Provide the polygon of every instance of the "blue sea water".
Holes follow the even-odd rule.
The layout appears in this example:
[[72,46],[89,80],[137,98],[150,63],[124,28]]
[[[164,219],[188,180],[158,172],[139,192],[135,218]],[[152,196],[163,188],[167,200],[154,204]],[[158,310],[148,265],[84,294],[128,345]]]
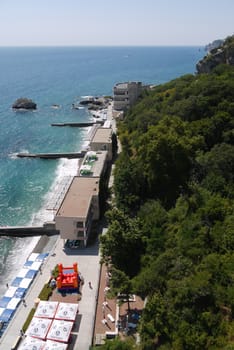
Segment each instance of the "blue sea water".
[[[50,123],[71,121],[76,122],[91,120],[91,116],[87,109],[75,110],[71,109],[72,103],[79,101],[84,95],[111,95],[114,84],[125,81],[141,81],[147,84],[160,84],[187,73],[194,73],[196,63],[204,54],[204,49],[197,47],[58,47],[48,48],[0,48],[0,226],[25,225],[37,225],[52,217],[52,213],[47,209],[51,198],[57,190],[57,186],[65,175],[75,175],[77,160],[59,160],[19,159],[14,155],[18,152],[53,152],[78,151],[82,149],[87,135],[87,129],[51,127]],[[9,282],[26,258],[35,243],[35,239],[14,239],[8,238],[0,238],[0,296],[3,292],[5,283]],[[20,97],[27,97],[32,99],[37,103],[38,109],[33,112],[14,112],[11,107],[14,101]],[[62,107],[58,109],[52,108],[53,103]]]

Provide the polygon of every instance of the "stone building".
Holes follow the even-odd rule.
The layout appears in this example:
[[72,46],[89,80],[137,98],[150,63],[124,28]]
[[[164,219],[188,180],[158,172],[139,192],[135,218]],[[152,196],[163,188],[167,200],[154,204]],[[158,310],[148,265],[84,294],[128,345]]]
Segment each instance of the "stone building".
[[123,83],[119,83],[114,86],[114,92],[113,90],[114,95],[113,100],[113,109],[117,111],[123,110],[124,111],[126,110],[134,104],[137,100],[141,94],[143,90],[151,88],[147,85],[144,85],[143,86],[141,82],[125,82]]

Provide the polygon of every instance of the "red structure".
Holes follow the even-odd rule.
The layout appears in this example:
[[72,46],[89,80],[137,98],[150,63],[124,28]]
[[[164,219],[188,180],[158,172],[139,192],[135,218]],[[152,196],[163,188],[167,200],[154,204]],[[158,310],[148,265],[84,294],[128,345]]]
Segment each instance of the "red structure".
[[77,291],[79,286],[78,270],[78,266],[77,263],[74,263],[72,267],[65,267],[60,263],[58,266],[59,274],[56,280],[56,285],[58,290],[61,291],[66,290],[73,291],[71,290]]

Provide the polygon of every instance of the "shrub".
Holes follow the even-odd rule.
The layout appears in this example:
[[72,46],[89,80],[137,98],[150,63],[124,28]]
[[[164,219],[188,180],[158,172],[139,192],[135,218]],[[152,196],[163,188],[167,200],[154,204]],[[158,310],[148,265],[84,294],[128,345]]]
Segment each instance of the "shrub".
[[32,308],[22,328],[22,329],[25,333],[33,317],[36,310],[35,308]]

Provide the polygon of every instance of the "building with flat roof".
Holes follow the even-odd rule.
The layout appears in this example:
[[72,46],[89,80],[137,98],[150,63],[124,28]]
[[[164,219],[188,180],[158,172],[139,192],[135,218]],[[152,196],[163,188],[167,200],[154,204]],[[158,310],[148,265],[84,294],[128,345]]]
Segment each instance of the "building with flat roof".
[[97,177],[101,177],[102,174],[104,174],[107,166],[107,151],[88,151],[85,156],[79,169],[79,176],[85,176],[92,177],[90,176]]
[[55,221],[56,229],[60,231],[60,237],[65,240],[79,240],[82,245],[86,246],[93,220],[98,220],[100,215],[99,204],[99,177],[83,177],[75,176],[66,194],[62,203],[55,216]]
[[151,88],[147,85],[144,85],[143,86],[141,82],[122,82],[124,83],[119,83],[114,86],[113,109],[117,111],[123,110],[124,111],[128,109],[130,107],[135,103],[142,92],[143,90]]
[[112,132],[113,134],[112,128],[106,128],[100,127],[94,131],[96,132],[94,133],[90,142],[90,150],[93,151],[107,151],[107,160],[111,160],[112,158]]

